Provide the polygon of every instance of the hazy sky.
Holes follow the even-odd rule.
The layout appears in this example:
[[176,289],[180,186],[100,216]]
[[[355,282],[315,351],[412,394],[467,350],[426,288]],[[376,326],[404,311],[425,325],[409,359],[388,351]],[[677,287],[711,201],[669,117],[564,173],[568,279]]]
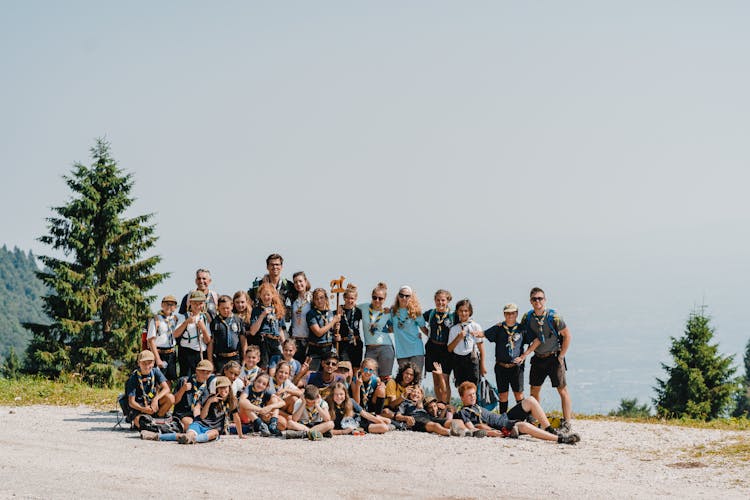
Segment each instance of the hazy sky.
[[316,286],[342,274],[368,291],[381,278],[392,287],[409,282],[428,306],[437,287],[474,299],[480,324],[495,322],[502,302],[517,301],[526,309],[529,286],[540,284],[570,324],[574,337],[570,365],[635,367],[645,378],[635,393],[643,396],[667,351],[669,335],[680,335],[687,315],[696,304],[708,303],[723,353],[741,353],[749,335],[744,291],[748,280],[750,120],[750,6],[745,2],[220,2],[132,2],[126,4],[31,2],[0,3],[0,166],[3,176],[2,243],[49,254],[35,239],[46,232],[44,217],[70,196],[61,178],[76,160],[87,164],[95,137],[106,136],[121,167],[135,176],[135,213],[155,212],[163,270],[174,274],[154,292],[184,294],[198,266],[211,268],[218,291],[240,290],[264,270],[263,258],[275,250],[285,255],[288,274],[303,268]]

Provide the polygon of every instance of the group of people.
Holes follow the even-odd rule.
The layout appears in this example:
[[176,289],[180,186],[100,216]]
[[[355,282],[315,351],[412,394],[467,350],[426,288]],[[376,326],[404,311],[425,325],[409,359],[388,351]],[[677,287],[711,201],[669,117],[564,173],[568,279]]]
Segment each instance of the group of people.
[[[122,402],[127,418],[145,439],[189,443],[211,441],[223,434],[275,436],[316,440],[338,434],[383,433],[395,430],[414,430],[448,436],[491,436],[514,437],[524,433],[545,440],[573,444],[581,438],[571,428],[572,409],[565,378],[565,356],[570,345],[570,331],[558,313],[546,307],[545,291],[533,287],[529,298],[533,308],[518,321],[518,307],[511,303],[503,307],[504,320],[485,330],[474,321],[471,300],[463,299],[451,310],[452,294],[443,288],[434,293],[435,306],[424,312],[412,287],[402,286],[391,306],[386,307],[387,286],[380,282],[372,289],[371,300],[360,304],[357,286],[350,285],[343,290],[343,304],[331,308],[327,289],[312,288],[304,272],[294,273],[291,282],[282,277],[283,257],[274,253],[266,259],[268,274],[255,280],[248,291],[237,291],[232,297],[212,291],[210,271],[198,268],[195,280],[196,288],[185,295],[180,304],[172,294],[163,298],[160,312],[149,320],[144,337],[145,347],[138,357],[138,367],[129,378]],[[477,402],[477,386],[486,374],[484,340],[495,343],[495,374],[500,404],[496,412],[489,411]],[[548,376],[561,397],[563,418],[559,427],[553,428],[538,402],[540,388]],[[436,396],[425,398],[420,379],[425,371],[431,372]],[[523,397],[525,359],[532,354],[530,374],[531,396]],[[451,373],[462,404],[451,405]],[[509,410],[509,389],[517,404]],[[397,374],[391,377],[395,360]]]

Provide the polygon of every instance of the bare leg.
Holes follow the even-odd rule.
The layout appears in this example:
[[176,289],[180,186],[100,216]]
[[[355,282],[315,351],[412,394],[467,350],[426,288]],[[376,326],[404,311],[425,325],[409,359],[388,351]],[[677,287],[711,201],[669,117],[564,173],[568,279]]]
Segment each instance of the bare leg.
[[514,398],[516,403],[517,403],[524,399],[524,395],[523,392],[514,392]]
[[425,425],[425,429],[429,432],[437,434],[443,436],[450,436],[450,431],[436,422],[429,422]]
[[563,416],[567,422],[572,419],[572,404],[570,396],[567,389],[567,385],[564,387],[558,387],[557,389],[560,396]]
[[526,422],[517,422],[516,426],[519,432],[523,434],[527,434],[533,437],[544,440],[558,442],[558,436],[538,428],[535,426]]
[[333,421],[328,421],[326,422],[322,422],[316,425],[309,430],[312,431],[318,431],[322,433],[333,430],[334,426],[335,425]]
[[162,397],[159,401],[159,407],[156,415],[163,418],[174,405],[175,401],[173,394],[169,393]]
[[525,411],[530,413],[541,424],[543,429],[547,429],[550,425],[549,421],[545,413],[538,402],[537,399],[531,396],[524,399],[521,403],[522,407]]

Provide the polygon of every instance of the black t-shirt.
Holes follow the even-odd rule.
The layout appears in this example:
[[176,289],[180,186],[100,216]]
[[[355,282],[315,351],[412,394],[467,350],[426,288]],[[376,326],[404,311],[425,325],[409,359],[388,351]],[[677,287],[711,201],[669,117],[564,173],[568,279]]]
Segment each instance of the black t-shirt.
[[[232,409],[228,408],[228,404],[221,401],[213,401],[210,405],[206,418],[200,418],[196,419],[205,426],[215,430],[219,430],[220,434],[225,434],[229,422],[237,411],[237,408]],[[206,392],[201,399],[201,409],[205,405],[208,398],[215,395]]]
[[[322,328],[324,327],[332,321],[333,315],[332,311],[320,311],[312,307],[307,313],[306,320],[309,327],[316,325]],[[330,344],[333,340],[333,327],[323,335],[319,337],[312,332],[312,329],[308,338],[308,343],[314,345],[319,344]]]
[[530,344],[536,336],[518,323],[512,327],[508,327],[504,322],[499,325],[494,325],[486,330],[484,333],[488,341],[495,343],[495,358],[497,362],[506,363],[512,363],[513,359],[521,355],[524,349],[524,345]]
[[[297,296],[297,292],[292,281],[290,281],[282,277],[276,289],[280,296],[282,302],[286,309],[286,314],[285,321],[291,321],[291,305],[293,301]],[[268,281],[268,275],[265,275],[261,278],[256,278],[248,292],[248,294],[254,303],[258,304],[257,294],[259,287],[265,280]]]
[[[259,329],[255,336],[266,335],[271,335],[279,338],[281,329],[283,329],[283,323],[272,313],[265,316]],[[251,323],[254,323],[261,315],[266,306],[261,305],[253,307],[251,315]]]
[[423,317],[429,329],[429,339],[440,344],[447,344],[450,329],[456,322],[455,314],[449,311],[441,313],[434,309],[430,309],[423,314]]
[[126,383],[125,392],[128,397],[133,396],[138,403],[144,406],[151,403],[158,392],[162,383],[167,381],[165,377],[159,368],[154,367],[144,376],[138,369],[133,372]]
[[362,313],[360,309],[356,307],[349,309],[344,309],[343,312],[339,331],[342,338],[343,339],[351,340],[353,338],[361,339],[360,333],[361,331]]
[[176,394],[187,382],[191,383],[191,389],[185,391],[181,399],[175,403],[175,413],[181,415],[192,415],[194,404],[202,399],[203,395],[209,392],[208,386],[215,376],[216,375],[212,375],[202,384],[196,381],[194,374],[189,377],[183,377],[179,378],[173,392]]

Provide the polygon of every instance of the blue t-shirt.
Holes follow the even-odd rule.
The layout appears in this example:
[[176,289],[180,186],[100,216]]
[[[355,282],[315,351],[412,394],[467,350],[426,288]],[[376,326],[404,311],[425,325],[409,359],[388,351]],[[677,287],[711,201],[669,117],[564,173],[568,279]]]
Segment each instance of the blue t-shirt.
[[320,311],[314,308],[311,308],[306,315],[307,324],[310,331],[308,339],[309,345],[322,345],[331,344],[333,340],[333,327],[320,337],[314,334],[311,327],[315,325],[321,328],[332,322],[333,315],[333,311]]
[[361,311],[362,315],[363,335],[363,340],[365,345],[394,345],[389,333],[389,329],[391,325],[391,314],[387,313],[383,310],[377,311],[370,309],[370,303],[365,303],[357,306]]
[[[270,335],[275,337],[279,337],[280,331],[283,327],[279,320],[274,313],[272,313],[265,316],[259,329],[256,335]],[[252,308],[251,319],[251,324],[255,323],[256,320],[259,319],[265,307],[263,306],[256,306]]]
[[267,389],[263,391],[259,392],[254,391],[252,385],[248,385],[243,391],[247,398],[250,403],[254,405],[259,407],[263,407],[267,405],[273,393]]
[[327,383],[323,380],[323,373],[319,371],[317,372],[313,372],[308,375],[307,384],[311,384],[314,385],[320,389],[320,396],[324,399],[326,399],[331,391],[332,386],[336,383],[339,382],[345,383],[345,377],[341,375],[335,374],[332,381]]
[[165,377],[159,368],[153,367],[148,374],[143,375],[139,370],[135,370],[127,381],[125,391],[128,397],[133,396],[138,403],[145,406],[151,402],[158,392],[161,384],[167,381]]
[[[299,372],[301,368],[301,363],[297,360],[293,358],[291,361],[286,361],[290,366],[291,371],[290,375],[290,379],[293,379]],[[269,370],[277,367],[280,362],[285,361],[281,355],[277,354],[271,357],[269,363],[268,368]]]
[[414,356],[425,355],[424,345],[421,338],[420,326],[425,326],[425,321],[423,317],[418,315],[416,319],[409,318],[406,308],[400,308],[397,312],[393,313],[391,319],[396,357],[403,358]]

